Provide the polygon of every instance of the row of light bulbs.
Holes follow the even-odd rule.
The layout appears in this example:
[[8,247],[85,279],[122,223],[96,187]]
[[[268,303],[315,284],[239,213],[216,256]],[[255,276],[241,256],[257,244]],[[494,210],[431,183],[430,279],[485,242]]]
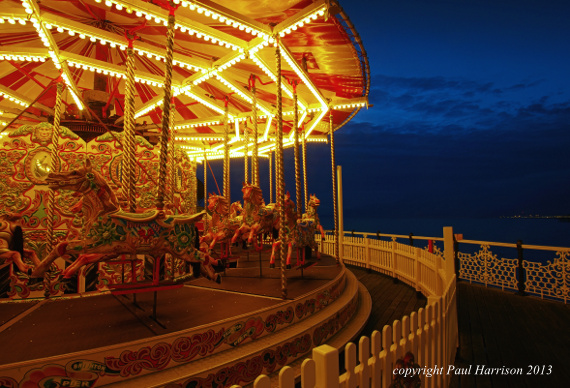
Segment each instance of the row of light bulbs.
[[27,20],[23,18],[16,17],[0,16],[0,24],[3,24],[7,22],[10,24],[14,25],[17,23],[19,23],[21,25],[26,25],[26,22]]
[[62,62],[60,60],[56,51],[57,47],[51,38],[51,32],[47,31],[47,26],[39,22],[37,18],[39,15],[39,9],[27,0],[21,0],[26,13],[30,15],[30,21],[32,21],[33,25],[37,32],[44,46],[48,49],[48,53],[56,69],[61,71],[61,76],[68,87],[69,92],[79,110],[83,110],[84,107],[75,90],[75,86],[70,77],[67,67],[63,67]]
[[32,55],[24,54],[0,54],[0,60],[22,61],[35,62],[45,62],[46,60],[45,56]]
[[3,91],[0,91],[0,96],[14,103],[15,104],[23,106],[28,106],[29,104]]
[[220,72],[234,65],[242,60],[246,59],[245,53],[235,57],[220,66],[216,69],[209,71],[203,70],[204,75],[203,75],[192,82],[194,85],[198,85],[203,82],[211,78],[216,76]]
[[212,10],[205,8],[194,3],[189,1],[181,0],[174,0],[174,4],[180,4],[184,7],[203,15],[211,18],[227,25],[233,27],[250,34],[254,36],[260,36],[267,39],[270,38],[268,34],[260,30],[240,22],[227,16],[222,15]]
[[325,5],[305,18],[291,25],[279,32],[279,37],[283,37],[287,35],[296,30],[304,25],[309,23],[312,21],[317,20],[318,17],[320,17],[324,16],[325,10]]
[[[125,9],[127,13],[132,13],[134,12],[137,17],[145,17],[146,20],[153,20],[157,23],[163,24],[164,26],[168,26],[168,20],[162,16],[151,13],[147,10],[139,9],[131,5],[127,5],[117,0],[105,0],[104,3],[107,7],[111,8],[114,6],[117,10],[121,10]],[[233,50],[244,51],[242,47],[214,36],[205,33],[180,24],[176,23],[174,28],[178,28],[182,33],[187,33],[191,36],[195,34],[197,38],[216,44],[230,48]],[[98,3],[103,3],[103,0],[94,0]],[[205,10],[200,6],[201,12]],[[241,22],[237,27],[241,27]],[[177,4],[181,4],[179,0]],[[231,21],[229,25],[233,25]],[[208,10],[208,12],[212,12]]]

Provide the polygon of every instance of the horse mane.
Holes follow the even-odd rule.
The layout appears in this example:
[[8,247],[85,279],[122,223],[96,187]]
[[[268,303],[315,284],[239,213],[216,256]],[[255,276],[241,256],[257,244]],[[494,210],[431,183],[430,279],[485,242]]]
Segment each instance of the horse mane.
[[218,195],[212,194],[214,195],[210,195],[209,199],[215,199],[216,201],[217,207],[216,209],[219,214],[227,214],[229,209],[227,198],[224,196]]
[[118,201],[116,196],[114,192],[108,184],[101,174],[95,171],[90,171],[95,177],[94,183],[98,186],[98,190],[97,194],[106,212],[110,212],[115,211],[119,209]]
[[261,189],[257,186],[253,185],[247,185],[248,188],[253,191],[252,192],[251,199],[252,197],[252,202],[256,204],[264,205],[264,201]]

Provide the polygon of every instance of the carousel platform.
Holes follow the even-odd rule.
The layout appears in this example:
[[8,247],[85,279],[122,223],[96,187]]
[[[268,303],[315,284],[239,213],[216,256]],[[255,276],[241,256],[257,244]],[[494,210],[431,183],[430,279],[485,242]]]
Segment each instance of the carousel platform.
[[269,252],[240,251],[236,255],[236,267],[224,269],[221,285],[203,278],[191,280],[175,288],[161,291],[122,295],[104,294],[0,304],[0,341],[8,351],[0,352],[0,382],[10,378],[15,383],[49,378],[50,374],[96,386],[136,386],[147,387],[206,386],[213,381],[217,386],[247,385],[260,373],[272,375],[283,365],[300,366],[300,362],[309,355],[312,348],[324,343],[340,348],[358,336],[368,319],[372,305],[370,295],[352,273],[329,256],[324,255],[310,267],[287,269],[286,298],[282,296],[281,268],[269,268]]

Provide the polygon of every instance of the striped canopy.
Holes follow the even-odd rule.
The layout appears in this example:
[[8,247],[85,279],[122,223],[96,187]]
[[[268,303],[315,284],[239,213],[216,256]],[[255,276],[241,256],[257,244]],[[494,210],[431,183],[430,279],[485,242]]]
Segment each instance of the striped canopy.
[[[213,150],[222,142],[227,109],[227,122],[231,129],[231,150],[237,152],[244,147],[243,134],[254,129],[254,102],[255,100],[260,152],[270,150],[279,118],[276,110],[278,94],[282,95],[284,138],[287,146],[294,124],[294,95],[298,98],[298,126],[309,141],[325,141],[331,113],[335,129],[339,128],[368,103],[369,75],[366,53],[354,28],[339,4],[333,0],[217,0],[213,1],[53,0],[2,0],[0,10],[0,109],[3,132],[22,125],[53,120],[58,82],[64,82],[62,124],[76,131],[96,134],[106,130],[122,130],[125,110],[125,85],[129,73],[126,65],[129,44],[134,49],[134,116],[136,132],[151,139],[161,133],[165,83],[171,82],[172,105],[175,109],[173,130],[177,143],[196,153]],[[169,15],[174,15],[175,24],[170,81],[166,76],[170,60],[166,49]],[[281,94],[277,90],[278,68],[276,58],[277,47],[281,54]]]

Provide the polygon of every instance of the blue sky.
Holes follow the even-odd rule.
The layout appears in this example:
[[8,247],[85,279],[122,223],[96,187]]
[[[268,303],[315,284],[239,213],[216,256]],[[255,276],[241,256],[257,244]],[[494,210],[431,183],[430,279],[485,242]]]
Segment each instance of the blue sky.
[[[362,38],[371,65],[370,109],[360,113],[336,135],[337,163],[344,167],[345,214],[373,214],[378,217],[494,217],[517,214],[570,214],[570,52],[568,44],[570,36],[570,2],[557,0],[446,0],[382,0],[378,1],[340,1]],[[376,198],[375,204],[365,204],[368,198]]]

